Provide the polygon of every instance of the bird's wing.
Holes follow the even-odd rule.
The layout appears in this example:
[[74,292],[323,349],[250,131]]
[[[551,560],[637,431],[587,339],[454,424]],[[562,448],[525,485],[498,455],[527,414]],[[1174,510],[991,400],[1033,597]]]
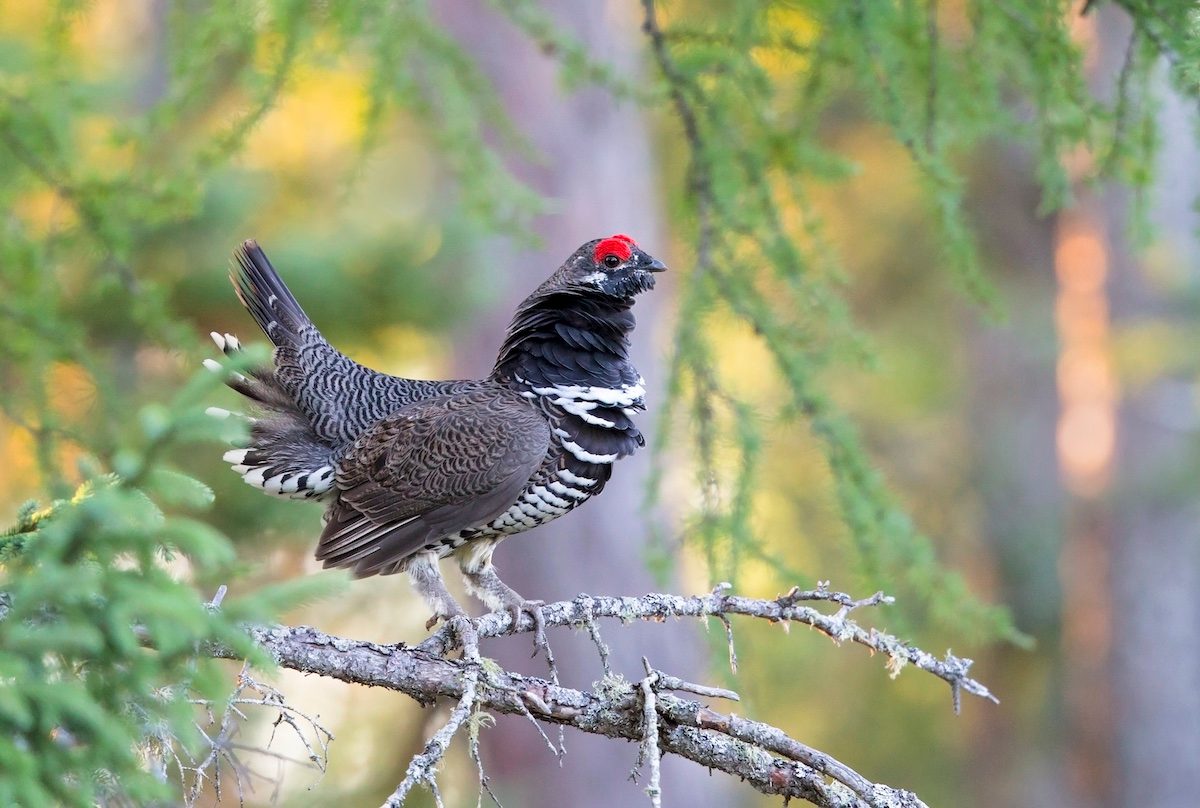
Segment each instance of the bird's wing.
[[352,567],[359,577],[395,572],[406,558],[435,544],[440,538],[486,523],[503,513],[516,499],[545,456],[551,436],[547,418],[517,394],[497,385],[474,391],[427,400],[403,408],[374,425],[356,441],[337,467],[337,497],[316,551],[327,567]]

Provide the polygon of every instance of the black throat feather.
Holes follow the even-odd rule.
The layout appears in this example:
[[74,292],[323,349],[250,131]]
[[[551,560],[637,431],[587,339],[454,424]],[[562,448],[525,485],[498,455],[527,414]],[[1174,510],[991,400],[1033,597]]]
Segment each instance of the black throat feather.
[[631,298],[596,298],[568,292],[558,291],[531,296],[517,309],[499,353],[492,376],[498,380],[539,387],[568,386],[619,388],[638,384],[640,376],[628,358],[629,336],[635,325]]
[[[561,291],[533,295],[518,308],[498,356],[493,376],[497,381],[538,397],[553,415],[562,438],[581,448],[571,453],[572,460],[588,467],[579,473],[607,478],[611,462],[644,445],[644,439],[630,417],[634,411],[644,409],[642,378],[629,359],[630,335],[635,323],[631,309],[633,298],[599,298]],[[594,464],[586,460],[587,455],[607,458]]]

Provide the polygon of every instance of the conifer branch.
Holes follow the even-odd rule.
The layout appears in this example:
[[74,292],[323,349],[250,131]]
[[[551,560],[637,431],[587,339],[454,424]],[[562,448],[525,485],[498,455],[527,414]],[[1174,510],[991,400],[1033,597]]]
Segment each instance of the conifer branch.
[[697,222],[696,271],[703,274],[712,266],[715,225],[713,221],[714,195],[709,167],[705,158],[706,148],[700,128],[699,117],[687,95],[691,85],[685,74],[677,67],[668,50],[665,35],[658,23],[653,0],[642,0],[644,14],[642,29],[649,39],[656,63],[667,82],[670,98],[683,127],[684,136],[691,152],[687,172],[689,190],[695,207]]

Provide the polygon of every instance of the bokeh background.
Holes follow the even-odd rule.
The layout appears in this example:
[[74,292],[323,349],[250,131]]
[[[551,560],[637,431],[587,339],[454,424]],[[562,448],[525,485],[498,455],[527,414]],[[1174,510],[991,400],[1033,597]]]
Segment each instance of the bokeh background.
[[[224,277],[230,251],[245,236],[258,239],[327,338],[359,362],[411,378],[485,375],[514,305],[584,240],[625,231],[674,270],[637,305],[636,360],[650,384],[651,411],[642,422],[657,448],[621,465],[602,499],[502,548],[497,565],[518,591],[550,601],[587,593],[699,592],[734,574],[738,592],[765,597],[821,579],[862,595],[891,583],[859,545],[827,450],[796,407],[769,347],[732,305],[685,303],[708,279],[696,275],[696,195],[687,178],[689,150],[632,1],[533,3],[331,4],[325,17],[294,4],[99,0],[84,4],[0,1],[0,353],[0,514],[33,497],[68,496],[91,463],[113,468],[142,407],[169,400],[206,354],[211,329],[259,340]],[[1049,46],[1041,64],[1063,97],[1004,96],[1017,126],[983,126],[948,159],[979,274],[955,274],[926,165],[859,85],[833,80],[814,91],[822,103],[781,107],[830,157],[803,192],[803,208],[780,197],[778,209],[805,249],[838,256],[829,285],[837,305],[803,310],[854,332],[854,350],[832,351],[820,370],[823,395],[851,423],[902,512],[930,539],[925,562],[960,573],[971,594],[945,593],[946,579],[929,574],[922,609],[898,606],[863,619],[976,660],[974,673],[1001,697],[999,706],[968,700],[956,717],[943,684],[911,670],[891,680],[877,658],[778,626],[738,624],[739,672],[726,670],[721,632],[683,623],[604,627],[617,670],[636,679],[642,654],[673,674],[737,688],[745,715],[765,719],[864,773],[942,806],[1190,806],[1200,792],[1200,537],[1196,495],[1200,303],[1194,206],[1200,169],[1194,138],[1196,99],[1172,84],[1151,36],[1131,38],[1131,16],[1113,4],[995,3],[1014,27],[1048,25],[1065,36],[1062,59]],[[264,756],[246,805],[375,805],[389,794],[442,715],[398,696],[282,672],[273,683],[335,733],[325,774]],[[171,450],[170,463],[214,487],[216,504],[201,517],[236,541],[238,569],[194,584],[248,591],[274,580],[323,575],[311,557],[320,508],[269,499],[239,483],[212,442]],[[561,766],[527,722],[503,717],[481,735],[492,785],[506,806],[640,805],[642,786],[628,780],[636,747],[569,733]],[[721,65],[751,58],[779,96],[800,96],[822,37],[845,37],[827,3],[778,3],[753,15],[777,45],[748,54],[720,37],[739,5],[669,2],[657,12],[683,67],[720,104]],[[427,614],[401,578],[364,580],[281,617],[337,634],[385,642],[420,639]],[[669,389],[684,318],[702,313],[713,371],[738,398],[717,424],[709,460],[697,453],[694,398]],[[687,763],[666,761],[666,805],[764,805],[776,802]],[[913,48],[939,34],[945,48],[969,47],[980,19],[973,3],[899,3],[882,25],[920,7]],[[1108,151],[1087,145],[1091,127],[1116,127],[1145,148],[1138,168],[1097,180]],[[588,688],[601,674],[587,637],[551,632],[567,684]],[[478,785],[465,749],[455,748],[440,779],[447,805],[474,805]],[[768,106],[759,122],[734,114],[710,144],[715,158],[777,124]],[[1039,130],[1038,119],[1082,115],[1071,100],[1077,78],[1105,105],[1095,118]],[[522,638],[490,642],[483,652],[528,673],[541,672]],[[718,258],[730,277],[754,275],[768,257],[730,245]],[[1016,631],[956,617],[972,601],[1006,607]],[[1057,145],[1058,194],[1038,138],[1078,126]],[[829,323],[784,317],[788,329],[823,331]],[[247,726],[247,744],[266,744],[270,726]],[[897,62],[915,75],[953,67]],[[215,391],[209,403],[236,409],[232,393]],[[1128,85],[1140,117],[1120,114]],[[703,519],[732,506],[737,524]],[[706,461],[724,493],[707,493]],[[53,349],[70,338],[86,355]]]

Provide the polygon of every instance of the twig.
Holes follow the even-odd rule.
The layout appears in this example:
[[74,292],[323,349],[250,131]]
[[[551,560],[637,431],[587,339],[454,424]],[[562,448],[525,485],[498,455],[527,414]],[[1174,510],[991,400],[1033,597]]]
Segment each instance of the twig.
[[325,771],[329,745],[334,736],[313,717],[291,706],[279,691],[253,678],[247,665],[242,665],[233,694],[223,705],[219,720],[213,710],[214,703],[207,699],[188,699],[189,703],[203,710],[211,732],[198,722],[193,725],[208,748],[202,759],[193,758],[184,744],[172,736],[154,733],[152,739],[165,766],[174,759],[184,791],[183,805],[190,806],[199,802],[207,784],[211,781],[215,797],[220,801],[222,790],[222,768],[227,767],[234,775],[239,805],[243,803],[250,776],[278,785],[280,780],[255,772],[236,753],[248,753],[280,761],[293,759],[270,750],[275,738],[274,728],[264,748],[238,743],[233,740],[248,715],[242,707],[256,707],[277,712],[273,727],[288,726],[306,750],[306,761],[293,761],[314,768],[323,775]]
[[653,0],[642,0],[644,16],[642,30],[649,37],[653,54],[660,71],[667,82],[671,99],[684,130],[684,136],[690,147],[691,153],[687,173],[689,191],[696,209],[697,233],[695,275],[704,275],[713,264],[712,253],[715,235],[712,213],[713,193],[710,171],[706,158],[704,140],[696,112],[686,93],[693,86],[671,58],[664,33],[658,23]]
[[938,73],[939,35],[937,0],[927,0],[926,15],[926,33],[929,57],[925,129],[926,148],[931,155],[937,152]]
[[214,610],[219,609],[228,591],[228,587],[222,583],[217,589],[211,601],[207,604],[208,608]]
[[503,807],[490,785],[490,780],[486,775],[481,756],[479,740],[479,730],[485,722],[494,722],[494,718],[477,706],[473,717],[472,717],[468,735],[468,749],[471,760],[475,763],[478,775],[479,786],[477,804],[477,808],[482,808],[482,795],[486,792],[494,804],[499,808]]
[[661,754],[658,746],[659,727],[655,688],[659,678],[658,674],[650,665],[646,657],[641,658],[647,675],[638,683],[642,698],[642,744],[638,762],[645,761],[649,767],[650,773],[649,782],[645,790],[649,797],[652,808],[661,808],[662,802],[660,767]]
[[610,661],[610,649],[601,637],[598,625],[591,611],[589,600],[585,594],[578,597],[584,605],[585,613],[584,624],[594,645],[597,649],[600,659],[604,676],[608,677],[612,676]]
[[517,702],[520,706],[520,712],[536,730],[553,755],[561,761],[564,753],[564,749],[561,740],[561,726],[560,729],[560,744],[556,747],[544,730],[539,722],[527,706],[526,701],[533,702],[541,706],[545,706],[544,700],[539,698],[533,691],[518,694]]
[[469,716],[476,703],[476,691],[480,668],[472,666],[464,675],[462,681],[462,695],[446,723],[429,740],[421,753],[410,762],[404,779],[384,804],[384,808],[400,808],[413,787],[420,782],[426,783],[434,794],[436,803],[440,806],[441,802],[434,774],[436,767],[445,755],[454,736]]
[[658,678],[657,686],[659,689],[691,693],[712,698],[717,698],[740,702],[739,694],[731,690],[688,682],[660,671],[656,671]]
[[[880,798],[880,786],[871,782],[850,767],[828,755],[791,738],[777,728],[763,723],[717,712],[705,707],[696,710],[696,703],[667,695],[659,695],[659,710],[664,718],[684,724],[716,730],[752,745],[804,765],[845,785],[870,806]],[[894,793],[916,805],[916,796],[907,791],[895,790]]]

